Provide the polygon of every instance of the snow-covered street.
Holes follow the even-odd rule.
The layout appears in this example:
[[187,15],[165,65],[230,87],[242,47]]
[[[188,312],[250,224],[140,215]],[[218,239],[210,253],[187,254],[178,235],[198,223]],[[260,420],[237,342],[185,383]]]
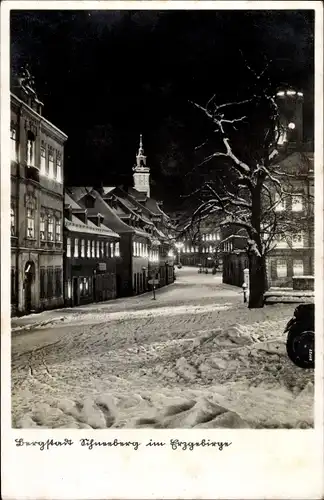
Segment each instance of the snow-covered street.
[[306,428],[313,425],[313,371],[300,369],[292,364],[286,356],[284,326],[293,313],[294,305],[274,305],[251,311],[243,303],[241,291],[237,288],[222,284],[220,276],[198,274],[196,269],[184,268],[177,271],[176,283],[157,291],[155,302],[150,294],[71,309],[57,310],[12,320],[12,410],[14,427],[73,428],[141,427],[164,428],[215,428],[219,427],[242,428]]

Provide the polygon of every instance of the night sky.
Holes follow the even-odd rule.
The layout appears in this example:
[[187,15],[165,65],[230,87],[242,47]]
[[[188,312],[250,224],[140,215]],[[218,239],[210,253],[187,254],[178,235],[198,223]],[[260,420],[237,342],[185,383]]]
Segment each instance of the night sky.
[[65,152],[65,172],[67,184],[101,185],[128,184],[132,182],[132,168],[138,146],[139,134],[143,134],[145,152],[151,169],[154,195],[168,207],[179,198],[184,173],[198,163],[195,149],[205,138],[207,126],[202,115],[198,114],[189,101],[197,101],[203,105],[216,92],[220,102],[236,97],[244,81],[244,70],[241,52],[254,68],[263,69],[265,57],[273,61],[270,66],[271,76],[277,84],[288,84],[303,90],[305,97],[305,130],[307,136],[312,136],[313,108],[313,13],[308,11],[29,11],[11,12],[11,66],[13,75],[23,64],[28,63],[35,78],[37,94],[45,104],[44,115],[69,136]]

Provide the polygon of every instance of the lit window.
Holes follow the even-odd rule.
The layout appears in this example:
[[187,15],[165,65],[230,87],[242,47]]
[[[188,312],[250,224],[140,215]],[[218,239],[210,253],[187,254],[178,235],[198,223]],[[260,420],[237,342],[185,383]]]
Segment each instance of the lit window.
[[303,248],[304,244],[303,238],[303,234],[304,233],[300,232],[292,235],[292,247],[295,248]]
[[304,265],[303,260],[293,260],[293,276],[303,276],[304,272]]
[[277,249],[278,248],[287,248],[288,246],[288,244],[286,236],[283,234],[277,234],[276,237],[275,241]]
[[287,262],[284,260],[277,260],[277,266],[276,264],[277,273],[277,277],[279,278],[283,278],[287,277]]
[[32,208],[27,208],[27,238],[29,238],[33,239],[35,234],[35,221],[34,210],[30,209]]
[[46,219],[44,214],[41,214],[40,217],[40,240],[44,241],[45,239],[45,229]]
[[213,248],[211,245],[209,248],[209,253],[213,253]]
[[111,257],[114,257],[115,256],[114,247],[114,243],[110,243],[110,253]]
[[79,255],[78,239],[79,238],[75,238],[74,241],[74,257],[78,257]]
[[85,240],[83,239],[81,239],[81,257],[85,257]]
[[193,245],[191,248],[191,252],[194,253],[194,250],[195,252]]
[[133,256],[136,256],[136,246],[134,241],[133,244]]
[[49,158],[48,164],[49,168],[48,173],[49,178],[52,179],[54,178],[54,158],[53,151],[51,148],[49,151]]
[[90,258],[91,256],[91,241],[89,240],[87,240],[87,257]]
[[35,137],[33,133],[29,131],[28,130],[27,137],[27,166],[30,167],[34,167],[35,165]]
[[303,211],[303,199],[302,195],[293,195],[292,198],[292,211],[298,212]]
[[62,181],[62,171],[61,156],[57,154],[56,159],[56,177],[57,181],[61,183]]
[[11,130],[11,160],[16,162],[17,160],[17,147],[16,149],[17,143],[17,137],[16,130],[17,129],[13,128]]
[[46,173],[46,149],[44,144],[42,140],[41,153],[41,161],[40,170],[43,175],[47,174]]
[[11,218],[11,235],[14,236],[16,232],[16,220],[15,211],[14,207],[11,206],[10,216]]
[[91,245],[91,254],[92,258],[95,258],[95,241],[92,240]]
[[55,231],[56,235],[56,242],[60,242],[61,240],[61,221],[60,219],[56,219]]
[[67,257],[71,257],[71,238],[67,238],[67,242],[66,255]]
[[47,237],[48,241],[53,241],[54,237],[54,222],[53,217],[54,216],[50,215],[48,217],[48,226]]
[[286,200],[282,198],[278,193],[276,196],[276,203],[275,210],[276,212],[280,212],[286,210]]
[[100,243],[98,240],[96,243],[96,257],[99,258],[100,256]]
[[109,243],[106,243],[106,257],[109,257]]
[[115,249],[116,255],[117,256],[119,257],[120,255],[120,244],[121,243],[117,242],[116,243]]

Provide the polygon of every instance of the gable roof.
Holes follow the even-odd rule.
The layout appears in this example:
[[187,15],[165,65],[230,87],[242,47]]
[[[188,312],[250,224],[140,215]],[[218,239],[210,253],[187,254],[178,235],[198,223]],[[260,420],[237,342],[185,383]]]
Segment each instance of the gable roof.
[[121,220],[116,211],[107,204],[99,193],[95,189],[91,188],[69,187],[68,189],[74,198],[74,192],[79,198],[79,204],[85,207],[84,197],[90,192],[95,199],[95,205],[93,209],[87,209],[89,213],[94,214],[99,212],[103,215],[104,219],[104,225],[106,225],[113,230],[118,233],[132,233],[135,231],[131,228]]

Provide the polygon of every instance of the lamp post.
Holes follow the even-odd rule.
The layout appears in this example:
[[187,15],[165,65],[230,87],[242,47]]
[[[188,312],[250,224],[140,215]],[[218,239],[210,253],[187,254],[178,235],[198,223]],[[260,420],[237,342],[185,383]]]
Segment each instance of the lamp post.
[[178,243],[175,243],[175,245],[178,251],[178,266],[181,266],[181,260],[180,256],[181,254],[181,250],[184,246],[184,244],[180,242],[176,242]]

